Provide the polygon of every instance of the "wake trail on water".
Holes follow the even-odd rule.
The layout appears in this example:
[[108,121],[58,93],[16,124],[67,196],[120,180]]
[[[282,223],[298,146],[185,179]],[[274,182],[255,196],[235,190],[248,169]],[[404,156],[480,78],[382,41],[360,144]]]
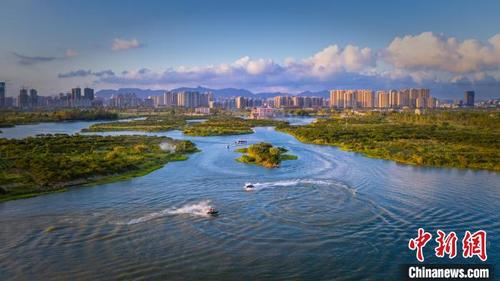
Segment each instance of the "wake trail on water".
[[185,214],[187,215],[208,217],[207,211],[211,208],[210,202],[209,200],[205,200],[199,202],[190,204],[186,204],[180,207],[176,208],[168,208],[163,210],[159,212],[154,212],[138,218],[132,219],[123,224],[130,225],[146,222],[155,219],[171,215],[181,215]]
[[277,181],[267,182],[247,183],[253,185],[255,190],[259,190],[278,187],[290,187],[304,185],[309,186],[307,185],[326,186],[335,186],[343,188],[349,191],[352,195],[356,195],[356,189],[339,182],[330,180],[308,179],[291,179],[289,180],[281,180]]

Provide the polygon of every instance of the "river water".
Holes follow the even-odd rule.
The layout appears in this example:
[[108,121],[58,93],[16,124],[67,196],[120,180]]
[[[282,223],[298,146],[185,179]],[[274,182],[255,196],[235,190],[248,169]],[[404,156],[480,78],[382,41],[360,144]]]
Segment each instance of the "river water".
[[[493,172],[452,169],[414,167],[383,160],[367,158],[355,153],[345,152],[333,147],[303,144],[286,134],[277,132],[272,128],[256,128],[253,135],[212,137],[186,137],[177,131],[159,134],[194,141],[202,152],[191,155],[188,161],[170,163],[148,175],[130,180],[87,188],[73,188],[69,191],[27,199],[0,203],[0,279],[49,280],[157,279],[174,280],[399,280],[402,263],[416,263],[415,253],[408,249],[408,240],[416,236],[419,226],[436,236],[436,230],[455,231],[461,240],[465,231],[485,230],[488,234],[488,264],[500,264],[500,175]],[[239,139],[244,139],[251,143],[262,141],[285,147],[300,159],[285,162],[276,170],[235,162],[239,154],[225,146]],[[2,137],[23,137],[40,133],[75,133],[91,124],[87,122],[47,123],[3,129]],[[452,260],[433,257],[435,243],[430,242],[423,252],[428,263],[481,263],[477,257],[467,260],[461,257],[461,242],[458,257]],[[221,211],[218,217],[207,216],[204,211],[210,205]],[[249,182],[257,187],[252,191],[245,191],[242,186]]]

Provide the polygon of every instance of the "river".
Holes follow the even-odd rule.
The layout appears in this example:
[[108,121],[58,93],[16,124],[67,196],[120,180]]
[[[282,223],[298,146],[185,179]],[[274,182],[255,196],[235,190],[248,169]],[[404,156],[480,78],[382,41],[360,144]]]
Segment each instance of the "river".
[[[254,134],[242,136],[187,137],[178,131],[156,134],[194,141],[202,151],[190,156],[188,161],[171,163],[145,176],[124,181],[87,188],[72,188],[69,192],[51,194],[28,199],[0,203],[0,279],[48,280],[145,279],[194,280],[399,280],[402,263],[416,263],[415,253],[408,249],[408,239],[415,237],[419,226],[435,235],[437,229],[456,232],[461,240],[465,231],[483,229],[488,233],[488,264],[500,265],[500,175],[495,172],[409,166],[342,151],[334,147],[302,144],[292,136],[267,128],[256,128]],[[244,139],[251,143],[263,141],[288,148],[299,160],[285,162],[276,170],[235,162],[239,154],[225,146],[239,139]],[[75,133],[91,124],[87,122],[45,123],[3,129],[2,137],[24,137],[41,133]],[[478,257],[466,260],[460,256],[452,260],[433,257],[434,243],[424,248],[426,263],[479,263]],[[207,216],[202,210],[211,205],[221,211],[218,217]],[[243,187],[248,181],[257,187],[252,191],[245,191]]]

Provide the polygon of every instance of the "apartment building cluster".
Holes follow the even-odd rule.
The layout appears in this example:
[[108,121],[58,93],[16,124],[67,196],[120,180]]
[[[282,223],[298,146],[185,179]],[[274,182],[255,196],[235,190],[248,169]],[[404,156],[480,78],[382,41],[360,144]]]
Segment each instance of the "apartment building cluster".
[[330,107],[337,108],[402,108],[406,107],[411,108],[433,108],[437,107],[438,103],[437,99],[430,96],[430,90],[423,88],[419,89],[414,88],[410,89],[406,89],[383,91],[385,90],[378,91],[374,94],[372,90],[368,89],[330,90]]
[[313,97],[291,96],[277,96],[269,103],[271,107],[278,108],[319,108],[325,106],[325,100],[321,97]]
[[147,99],[151,100],[153,106],[157,108],[160,107],[183,107],[187,108],[208,107],[210,106],[210,103],[214,101],[213,93],[209,92],[203,93],[186,91],[180,92],[173,92],[169,91],[159,96],[151,96]]
[[234,99],[235,102],[234,103],[235,108],[240,109],[248,108],[259,107],[263,105],[263,100],[244,97],[239,96]]
[[94,89],[90,88],[83,88],[83,92],[81,88],[73,88],[69,93],[61,93],[57,96],[39,96],[37,89],[21,88],[17,97],[5,97],[5,83],[0,81],[0,107],[5,108],[16,108],[25,110],[41,108],[78,108],[102,106],[101,102],[95,100]]

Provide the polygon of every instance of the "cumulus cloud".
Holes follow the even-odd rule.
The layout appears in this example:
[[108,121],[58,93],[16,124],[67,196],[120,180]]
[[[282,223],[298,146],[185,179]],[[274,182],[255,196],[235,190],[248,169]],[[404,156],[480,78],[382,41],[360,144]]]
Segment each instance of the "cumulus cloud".
[[111,49],[114,51],[121,51],[126,50],[139,48],[143,46],[138,40],[134,38],[129,40],[120,38],[115,38],[113,41],[113,43]]
[[385,60],[397,68],[417,70],[435,70],[456,73],[467,73],[479,71],[500,69],[500,34],[497,34],[489,39],[487,44],[474,39],[469,39],[461,41],[453,37],[447,37],[443,35],[438,35],[431,32],[425,32],[418,35],[409,35],[402,37],[396,37],[385,50],[384,55]]
[[360,49],[358,46],[348,45],[343,49],[336,45],[331,45],[311,57],[304,62],[311,67],[311,74],[315,76],[324,78],[336,73],[343,72],[363,72],[374,66],[376,61],[371,49],[367,48]]
[[165,88],[176,86],[192,86],[203,85],[216,88],[233,87],[252,89],[289,89],[289,91],[312,90],[321,90],[338,87],[388,88],[439,85],[466,85],[463,83],[500,86],[499,52],[500,42],[500,35],[492,36],[486,44],[473,39],[462,40],[426,32],[418,35],[409,35],[395,38],[383,51],[351,45],[344,46],[331,45],[306,58],[300,59],[287,58],[282,62],[277,62],[271,59],[244,56],[232,62],[205,66],[183,66],[161,70],[154,70],[146,68],[125,70],[117,74],[109,70],[96,72],[88,70],[80,70],[59,74],[61,78],[87,76],[96,78],[95,82],[110,85],[143,86]]

